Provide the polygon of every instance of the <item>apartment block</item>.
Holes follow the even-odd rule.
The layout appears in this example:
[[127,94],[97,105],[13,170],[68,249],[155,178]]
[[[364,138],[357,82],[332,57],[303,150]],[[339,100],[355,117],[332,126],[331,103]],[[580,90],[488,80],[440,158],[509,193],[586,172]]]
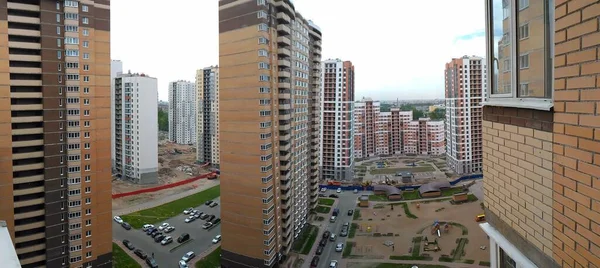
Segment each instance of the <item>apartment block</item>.
[[108,0],[86,1],[24,1],[2,0],[0,5],[0,79],[3,83],[0,87],[0,149],[0,220],[5,220],[21,267],[112,267],[111,181],[110,66],[110,5]]
[[[491,267],[598,267],[600,260],[600,183],[597,177],[600,172],[600,119],[598,115],[600,96],[600,69],[598,65],[598,49],[600,45],[598,22],[600,4],[596,1],[544,1],[540,0],[520,1],[512,0],[497,5],[491,1],[486,1],[487,47],[488,58],[498,58],[487,63],[488,84],[490,92],[483,109],[483,164],[486,217],[488,222],[480,225],[490,238]],[[502,29],[504,36],[491,36],[491,29]]]
[[197,107],[197,91],[194,83],[188,81],[178,80],[180,81],[170,82],[169,86],[168,96],[169,112],[168,118],[169,122],[169,141],[179,144],[184,144],[191,145],[196,143],[197,139],[196,131],[197,115],[196,109]]
[[156,100],[158,96],[158,90],[157,79],[144,74],[132,73],[118,75],[114,82],[115,88],[114,110],[115,118],[114,129],[115,139],[112,143],[115,150],[115,172],[121,179],[141,184],[153,184],[158,182],[158,108]]
[[447,139],[446,144],[446,159],[448,164],[457,174],[479,173],[482,169],[482,135],[483,103],[487,89],[486,59],[475,56],[464,56],[461,58],[455,58],[445,65],[445,97],[446,115],[445,126]]
[[322,87],[321,104],[321,174],[323,179],[338,180],[353,180],[354,152],[354,128],[353,124],[354,98],[354,67],[350,61],[343,61],[339,59],[331,59],[322,62],[322,76],[321,89]]
[[[123,70],[123,65],[122,61],[118,60],[111,60],[111,65],[110,69],[111,73],[110,79],[111,83],[111,126],[115,126],[115,109],[114,111],[115,103],[115,86],[114,81],[118,75],[122,74]],[[111,146],[111,160],[113,173],[115,169],[115,155],[116,151],[114,146]],[[115,138],[115,131],[111,131],[111,144],[115,145],[114,144]]]
[[412,121],[404,123],[403,133],[402,131],[403,139],[403,154],[424,155],[435,155],[437,156],[445,154],[445,140],[444,121],[433,121],[429,118],[419,118],[419,120]]
[[321,58],[321,32],[319,28],[296,11],[292,2],[288,0],[220,0],[219,5],[219,119],[222,221],[221,267],[274,267],[290,250],[293,242],[306,224],[310,209],[316,207],[318,196],[319,166],[319,130],[320,118],[319,105]]
[[220,156],[219,151],[219,78],[218,65],[196,70],[197,107],[196,109],[198,113],[197,118],[197,140],[196,144],[197,160],[201,164],[208,163],[213,167],[218,168]]

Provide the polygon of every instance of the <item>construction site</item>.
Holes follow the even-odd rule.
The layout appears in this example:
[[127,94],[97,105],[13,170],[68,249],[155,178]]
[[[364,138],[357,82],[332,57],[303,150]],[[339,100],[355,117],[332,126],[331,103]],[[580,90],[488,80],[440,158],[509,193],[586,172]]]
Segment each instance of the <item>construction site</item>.
[[[149,185],[144,185],[134,184],[130,182],[114,179],[112,185],[112,193],[117,194],[126,192],[130,192],[146,188],[175,183],[210,172],[210,167],[205,167],[201,164],[196,164],[196,150],[194,146],[176,144],[163,140],[159,142],[158,155],[158,168],[159,178],[157,184]],[[156,199],[172,195],[192,189],[206,186],[207,180],[199,180],[188,184],[152,193],[147,193],[129,197],[125,197],[113,200],[113,209],[117,209],[120,207],[142,203],[150,199]],[[210,182],[211,186],[216,182]]]

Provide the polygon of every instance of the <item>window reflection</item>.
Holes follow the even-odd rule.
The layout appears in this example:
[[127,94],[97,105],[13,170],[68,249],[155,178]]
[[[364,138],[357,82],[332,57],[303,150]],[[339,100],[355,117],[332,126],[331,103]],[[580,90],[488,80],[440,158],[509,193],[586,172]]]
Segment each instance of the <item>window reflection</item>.
[[518,74],[517,78],[518,94],[519,97],[545,97],[545,71],[547,59],[545,45],[546,47],[546,25],[544,1],[539,1],[517,0],[517,6],[518,10],[517,23],[518,28],[517,35],[518,43],[517,47],[518,63]]
[[512,46],[510,37],[511,19],[511,5],[510,0],[494,0],[492,6],[492,17],[490,22],[491,30],[493,34],[493,48],[494,58],[492,62],[493,66],[493,85],[491,90],[493,94],[506,94],[511,93],[511,80],[512,76],[510,59]]

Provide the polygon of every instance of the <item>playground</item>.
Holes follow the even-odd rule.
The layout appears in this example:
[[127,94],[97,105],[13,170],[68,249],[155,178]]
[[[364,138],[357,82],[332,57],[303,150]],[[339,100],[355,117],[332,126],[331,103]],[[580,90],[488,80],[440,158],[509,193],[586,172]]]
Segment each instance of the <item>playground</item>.
[[366,208],[361,208],[360,217],[353,222],[357,226],[352,249],[349,253],[350,258],[369,259],[419,260],[429,260],[464,263],[469,264],[489,261],[489,241],[484,233],[479,227],[476,218],[483,211],[479,202],[465,203],[453,206],[447,198],[442,200],[405,203],[397,203],[392,206],[380,204]]

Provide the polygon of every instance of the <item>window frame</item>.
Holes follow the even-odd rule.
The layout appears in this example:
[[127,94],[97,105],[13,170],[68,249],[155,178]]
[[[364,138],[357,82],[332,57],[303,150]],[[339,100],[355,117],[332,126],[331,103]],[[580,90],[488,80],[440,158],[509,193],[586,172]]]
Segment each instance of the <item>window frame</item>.
[[[518,5],[519,0],[507,0],[510,4],[510,32],[509,36],[511,41],[510,57],[511,81],[510,85],[511,89],[511,93],[493,93],[495,81],[494,66],[498,60],[495,57],[494,50],[493,11],[493,4],[494,0],[485,0],[485,33],[487,66],[486,75],[487,90],[486,97],[483,102],[483,106],[496,106],[522,108],[550,111],[553,107],[554,77],[554,31],[555,27],[554,12],[554,0],[544,1],[544,20],[548,22],[548,27],[544,29],[546,34],[544,39],[545,43],[545,47],[544,52],[546,60],[544,65],[544,76],[545,84],[544,89],[545,97],[521,97],[519,93],[519,88],[520,82],[518,78],[520,69],[518,60],[517,59],[520,55],[518,50],[519,36],[519,28],[524,24],[520,24],[518,20],[518,13],[521,9]],[[499,69],[498,73],[504,72]]]

